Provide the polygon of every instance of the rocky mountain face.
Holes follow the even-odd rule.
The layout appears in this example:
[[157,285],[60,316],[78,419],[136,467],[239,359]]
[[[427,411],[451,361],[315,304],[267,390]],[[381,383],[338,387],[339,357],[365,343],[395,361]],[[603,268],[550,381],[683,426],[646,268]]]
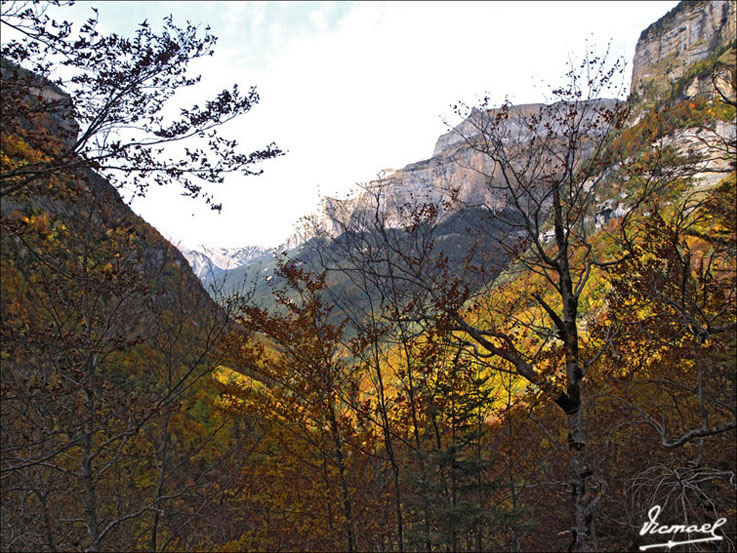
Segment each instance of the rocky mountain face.
[[[700,1],[683,1],[641,33],[634,56],[631,90],[635,102],[642,108],[634,120],[639,120],[644,110],[652,106],[652,102],[668,95],[672,102],[707,100],[720,100],[723,95],[732,96],[731,101],[735,100],[730,82],[735,64],[735,42],[737,38],[737,3],[726,0]],[[730,169],[731,160],[724,156],[712,154],[723,150],[726,143],[735,140],[736,131],[734,121],[717,120],[713,120],[713,132],[705,134],[701,128],[676,129],[667,142],[680,152],[701,155],[704,159],[703,170],[694,176],[694,182],[702,187],[716,185]]]
[[[116,252],[109,254],[115,263],[109,263],[111,270],[127,271],[125,277],[131,281],[145,281],[150,298],[161,308],[166,308],[176,294],[184,290],[192,303],[196,303],[204,310],[219,314],[219,309],[192,273],[184,256],[159,232],[131,210],[115,187],[105,178],[88,168],[81,167],[66,171],[49,170],[49,174],[12,193],[3,196],[0,212],[3,234],[2,260],[13,266],[28,262],[31,236],[47,233],[50,238],[49,266],[62,265],[70,259],[84,259],[79,248],[92,248],[101,259],[106,247]],[[45,151],[58,151],[75,143],[80,128],[71,113],[72,102],[68,94],[46,80],[4,60],[0,60],[3,88],[3,162],[9,167],[26,164],[28,159],[38,160]],[[121,247],[116,237],[124,234],[129,242],[124,253],[114,249]],[[35,226],[27,222],[40,221]]]
[[652,24],[642,32],[636,46],[636,50],[633,62],[633,72],[631,90],[641,96],[646,96],[661,93],[669,87],[670,83],[680,78],[685,74],[688,67],[712,54],[722,45],[727,45],[735,40],[737,21],[737,3],[729,0],[682,1],[663,17]]
[[[305,218],[304,224],[286,244],[286,248],[293,248],[318,234],[335,237],[345,230],[359,228],[361,219],[380,215],[388,227],[401,227],[406,221],[406,205],[433,204],[445,218],[463,208],[481,206],[493,210],[503,210],[508,200],[493,187],[493,167],[489,157],[469,146],[488,120],[496,115],[498,110],[474,110],[466,120],[438,138],[431,158],[408,165],[398,171],[388,172],[365,186],[363,192],[346,199],[325,197],[318,214]],[[688,75],[695,63],[726,50],[735,39],[736,3],[728,0],[683,2],[643,31],[637,43],[631,88],[634,97],[660,98],[671,89],[672,83],[686,76],[688,80],[679,92],[682,98],[706,97],[714,98],[716,94],[713,78],[727,90],[728,72]],[[511,139],[524,146],[524,125],[530,115],[538,113],[543,104],[530,104],[510,107],[505,131]],[[722,137],[733,131],[733,126],[722,124]],[[604,107],[614,107],[615,100],[597,100]],[[682,142],[687,146],[699,146],[684,135]],[[610,206],[602,206],[603,211],[616,211]]]
[[269,250],[255,246],[246,246],[238,248],[218,248],[200,245],[192,249],[181,247],[179,249],[190,265],[196,276],[204,282],[213,276],[225,271],[243,266],[266,254]]
[[[347,228],[358,229],[362,220],[370,219],[378,214],[389,228],[399,228],[406,224],[408,207],[426,204],[438,209],[441,221],[462,209],[481,207],[495,211],[504,210],[509,199],[494,188],[495,179],[501,178],[494,171],[495,167],[488,155],[471,146],[489,123],[500,113],[498,109],[481,110],[474,109],[464,121],[438,138],[431,158],[407,166],[368,183],[361,194],[345,199],[327,197],[323,199],[320,213],[307,219],[304,228],[290,240],[289,246],[293,247],[318,233],[335,237]],[[525,131],[530,117],[539,113],[543,104],[525,104],[509,108],[508,117],[502,124],[502,132],[517,146],[523,146],[531,134]],[[609,109],[616,106],[617,100],[601,99],[589,103],[586,117],[595,117],[598,109]],[[548,112],[551,117],[566,106],[555,104]],[[540,127],[552,121],[540,121]]]
[[[306,258],[302,247],[317,236],[335,238],[345,231],[371,227],[376,218],[381,218],[385,227],[397,229],[407,226],[412,208],[424,204],[432,205],[439,213],[439,239],[461,246],[459,233],[456,228],[465,217],[485,212],[502,212],[510,201],[495,185],[495,166],[486,154],[473,147],[483,128],[500,113],[497,109],[473,109],[465,120],[438,138],[431,157],[396,170],[388,170],[364,186],[361,192],[347,198],[324,197],[317,214],[305,217],[299,229],[281,248]],[[684,2],[644,30],[637,45],[631,91],[646,90],[648,98],[635,92],[628,103],[635,108],[629,125],[635,127],[648,109],[667,95],[672,105],[690,98],[715,99],[715,85],[729,91],[727,81],[735,30],[735,3],[716,1],[712,2]],[[707,154],[707,150],[719,149],[710,140],[734,140],[735,124],[716,118],[713,133],[705,133],[697,128],[676,128],[668,140],[683,153]],[[540,113],[543,104],[511,106],[502,124],[510,145],[524,147],[526,142],[525,129],[530,117]],[[602,190],[598,195],[592,222],[597,229],[606,225],[611,218],[621,216],[627,208],[610,191]],[[710,186],[721,180],[730,160],[710,159],[703,166],[703,173],[695,175],[694,181],[699,186]],[[243,267],[223,272],[231,284],[241,284],[246,274],[267,276],[273,273],[273,263],[262,257],[251,270],[246,262]],[[604,99],[587,106],[592,117],[598,108],[613,109],[617,101]],[[551,105],[544,110],[553,118],[562,105]],[[549,120],[541,123],[555,125]],[[718,56],[720,64],[713,63]]]

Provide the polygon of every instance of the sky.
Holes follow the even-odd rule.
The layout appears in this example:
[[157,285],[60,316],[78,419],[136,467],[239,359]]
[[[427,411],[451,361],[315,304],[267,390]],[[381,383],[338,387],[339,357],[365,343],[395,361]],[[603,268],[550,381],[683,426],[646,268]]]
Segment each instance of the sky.
[[262,101],[249,113],[223,127],[223,134],[237,139],[250,151],[274,141],[287,155],[260,164],[261,176],[231,175],[212,192],[223,208],[220,213],[212,211],[201,200],[181,197],[178,190],[152,187],[146,198],[133,200],[131,208],[173,241],[189,248],[201,244],[215,247],[278,246],[288,238],[299,218],[317,210],[321,196],[344,197],[385,169],[396,169],[431,156],[436,139],[455,123],[450,106],[460,100],[472,105],[486,95],[499,104],[506,96],[514,103],[543,102],[550,87],[563,83],[567,60],[580,59],[589,43],[602,52],[611,41],[611,54],[627,60],[626,82],[631,74],[631,62],[640,32],[678,3],[673,1],[589,2],[90,2],[81,1],[64,11],[64,18],[81,22],[91,15],[91,5],[99,9],[99,29],[129,36],[144,19],[153,24],[171,13],[176,23],[210,25],[212,34],[219,37],[214,56],[192,66],[193,71],[202,75],[202,83],[188,92],[195,101],[237,83],[243,91],[255,84]]

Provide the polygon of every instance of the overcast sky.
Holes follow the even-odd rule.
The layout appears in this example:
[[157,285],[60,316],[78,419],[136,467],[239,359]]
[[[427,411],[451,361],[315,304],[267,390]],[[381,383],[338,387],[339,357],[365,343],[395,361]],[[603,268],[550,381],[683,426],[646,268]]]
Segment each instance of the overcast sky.
[[471,103],[488,92],[495,101],[508,95],[514,103],[544,102],[545,85],[559,85],[568,59],[582,56],[587,40],[603,48],[611,40],[613,54],[625,57],[629,75],[636,42],[644,28],[669,11],[678,2],[411,2],[405,3],[263,2],[78,2],[73,8],[75,21],[90,16],[90,5],[99,8],[101,29],[129,35],[144,18],[153,23],[171,12],[176,22],[209,24],[218,41],[215,56],[194,67],[204,76],[200,94],[207,94],[238,83],[242,90],[256,84],[262,102],[250,113],[233,122],[225,131],[253,149],[275,141],[288,155],[263,163],[264,175],[253,177],[232,176],[214,195],[223,205],[222,213],[210,212],[203,202],[180,197],[176,190],[152,189],[147,198],[133,201],[132,207],[154,226],[183,245],[239,246],[244,245],[275,246],[285,241],[298,217],[316,210],[320,195],[343,197],[357,183],[372,180],[381,169],[396,168],[431,157],[436,138],[446,130],[443,119],[451,119],[450,105],[460,99]]

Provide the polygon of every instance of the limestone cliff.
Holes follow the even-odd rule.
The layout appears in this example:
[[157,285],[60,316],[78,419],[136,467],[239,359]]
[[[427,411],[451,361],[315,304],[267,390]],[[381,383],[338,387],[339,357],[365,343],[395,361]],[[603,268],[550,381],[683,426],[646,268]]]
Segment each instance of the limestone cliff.
[[[317,225],[317,231],[335,237],[347,228],[358,229],[361,225],[361,221],[378,213],[389,227],[401,227],[407,223],[408,209],[413,206],[431,204],[437,208],[442,219],[463,208],[483,206],[492,210],[502,210],[507,204],[507,197],[495,186],[499,178],[491,159],[472,145],[483,129],[500,111],[496,109],[484,110],[473,109],[468,118],[438,138],[432,157],[409,165],[368,183],[361,194],[347,199],[324,198],[318,215],[311,220],[312,226]],[[503,132],[513,145],[522,146],[531,133],[526,131],[530,116],[540,113],[541,104],[525,104],[509,108],[508,118],[503,121]],[[599,108],[614,108],[616,100],[598,100],[587,111],[587,117],[595,117]],[[293,238],[287,246],[293,246],[311,237],[316,229],[302,230],[298,239]],[[549,107],[548,114],[552,116],[565,106],[561,103]],[[551,121],[540,121],[540,125],[556,125]]]
[[689,66],[711,55],[722,45],[726,45],[735,40],[737,21],[737,4],[731,0],[701,0],[692,2],[683,1],[660,19],[652,24],[642,32],[636,46],[633,67],[631,90],[641,96],[661,93],[669,87],[671,83],[684,75]]
[[[310,224],[290,239],[286,246],[292,248],[315,235],[315,230],[335,237],[347,228],[357,229],[370,209],[383,218],[388,226],[399,227],[406,223],[406,211],[403,206],[431,203],[437,207],[443,218],[464,207],[484,206],[493,210],[504,209],[508,200],[495,184],[494,167],[490,158],[471,146],[486,124],[499,111],[473,109],[467,119],[438,138],[432,157],[386,174],[366,185],[362,193],[347,199],[324,198],[319,214],[310,218]],[[677,89],[676,100],[689,97],[715,97],[713,78],[723,85],[720,89],[728,90],[726,70],[733,65],[733,51],[728,48],[735,39],[735,2],[725,0],[682,2],[642,32],[635,48],[632,90],[654,101]],[[526,123],[532,114],[540,113],[543,104],[529,104],[510,107],[504,131],[512,144],[524,145]],[[717,71],[711,64],[703,75],[693,71],[696,63],[723,52],[725,59]],[[704,150],[704,143],[694,145],[688,132],[679,131],[673,138],[682,149]],[[728,137],[734,135],[734,126],[722,122],[715,136]],[[597,100],[605,108],[615,107],[615,100]],[[602,212],[616,212],[616,207],[603,205]],[[635,124],[642,113],[635,113],[631,125]],[[556,114],[555,104],[546,113]],[[684,81],[674,88],[673,84],[680,79]]]

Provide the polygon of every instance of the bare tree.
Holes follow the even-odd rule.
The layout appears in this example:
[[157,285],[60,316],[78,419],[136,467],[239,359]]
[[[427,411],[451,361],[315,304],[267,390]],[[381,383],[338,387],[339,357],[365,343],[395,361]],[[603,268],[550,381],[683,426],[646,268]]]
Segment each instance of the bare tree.
[[[372,291],[366,295],[385,302],[389,309],[382,314],[402,332],[421,332],[425,323],[444,324],[458,344],[464,345],[491,369],[522,377],[531,389],[553,401],[565,413],[573,495],[571,545],[574,550],[596,550],[595,513],[605,483],[594,477],[588,457],[583,383],[588,370],[601,358],[603,346],[580,333],[587,323],[581,316],[580,301],[593,275],[617,265],[629,257],[633,238],[631,220],[653,195],[693,170],[660,136],[647,143],[647,155],[614,149],[613,141],[629,116],[628,106],[620,101],[602,99],[623,72],[621,63],[610,64],[588,52],[585,60],[569,72],[567,85],[553,92],[557,102],[522,110],[507,103],[498,109],[489,109],[487,99],[478,109],[456,106],[465,123],[455,128],[462,147],[479,154],[484,162],[471,168],[480,173],[493,204],[463,205],[451,189],[442,202],[418,201],[388,225],[388,199],[376,185],[370,188],[377,197],[344,222],[337,238],[322,252],[334,252],[332,258],[322,260],[325,267],[339,268],[354,282],[370,283]],[[466,216],[467,237],[462,258],[452,264],[449,250],[435,240],[438,226],[453,210]],[[500,284],[494,278],[511,259],[505,274],[509,285]],[[607,215],[617,210],[618,222],[607,231]]]

